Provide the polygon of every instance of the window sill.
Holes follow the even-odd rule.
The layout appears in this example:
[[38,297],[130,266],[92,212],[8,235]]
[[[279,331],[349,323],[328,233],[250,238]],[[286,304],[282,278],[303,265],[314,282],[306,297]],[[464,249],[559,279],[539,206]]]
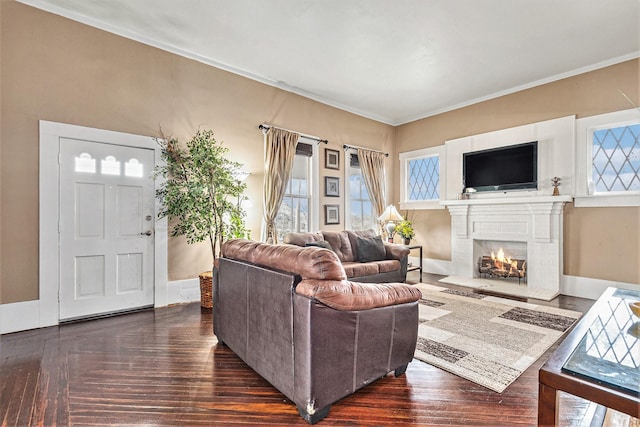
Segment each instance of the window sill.
[[611,195],[577,196],[574,199],[574,207],[636,207],[640,206],[640,194],[634,195]]
[[435,200],[431,201],[426,201],[404,202],[400,202],[400,210],[411,210],[422,209],[426,210],[433,209],[444,209],[446,206],[441,205],[439,200]]

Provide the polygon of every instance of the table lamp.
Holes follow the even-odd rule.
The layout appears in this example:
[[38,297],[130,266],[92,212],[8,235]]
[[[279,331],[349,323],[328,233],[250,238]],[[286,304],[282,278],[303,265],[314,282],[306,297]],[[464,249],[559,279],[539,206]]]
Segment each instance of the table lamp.
[[384,227],[388,234],[388,242],[393,243],[393,236],[395,233],[396,225],[395,221],[402,221],[403,217],[398,212],[394,205],[388,205],[382,214],[378,218],[378,220],[387,222]]

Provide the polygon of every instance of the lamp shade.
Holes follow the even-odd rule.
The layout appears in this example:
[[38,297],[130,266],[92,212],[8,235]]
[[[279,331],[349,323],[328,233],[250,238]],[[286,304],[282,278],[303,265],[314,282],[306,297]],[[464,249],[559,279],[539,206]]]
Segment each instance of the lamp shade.
[[397,210],[394,205],[388,205],[384,211],[378,218],[378,220],[383,221],[401,221],[404,219]]

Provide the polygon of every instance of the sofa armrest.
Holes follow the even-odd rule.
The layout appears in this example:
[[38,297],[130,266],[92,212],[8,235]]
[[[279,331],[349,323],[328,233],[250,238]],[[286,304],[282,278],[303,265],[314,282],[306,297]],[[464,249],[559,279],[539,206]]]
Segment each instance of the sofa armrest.
[[300,247],[288,244],[280,245],[267,244],[243,239],[233,239],[225,242],[222,246],[223,257],[247,262],[257,265],[281,271],[291,272],[300,276],[304,279],[335,280],[346,280],[346,274],[337,256],[333,251],[311,247]]
[[325,280],[307,279],[301,281],[295,288],[296,294],[312,298],[334,309],[344,311],[361,310],[402,304],[419,300],[422,296],[420,290],[410,285],[399,283],[363,283],[344,280]]
[[410,251],[407,247],[399,245],[386,242],[383,242],[385,247],[386,259],[395,259],[400,260],[405,257],[409,255]]

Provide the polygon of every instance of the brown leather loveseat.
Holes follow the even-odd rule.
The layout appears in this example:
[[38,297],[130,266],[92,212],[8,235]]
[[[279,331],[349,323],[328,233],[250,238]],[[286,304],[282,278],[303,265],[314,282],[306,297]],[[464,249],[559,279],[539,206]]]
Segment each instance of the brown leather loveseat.
[[[320,245],[329,248],[335,252],[343,266],[348,279],[353,281],[374,283],[389,282],[404,282],[406,278],[408,262],[409,249],[404,246],[385,242],[377,235],[374,230],[352,231],[345,230],[336,232],[328,231],[297,233],[287,233],[284,238],[284,243],[300,246]],[[381,248],[376,254],[376,247]]]
[[313,424],[326,417],[333,403],[392,371],[398,376],[402,374],[413,357],[417,339],[419,290],[411,285],[396,283],[373,284],[349,282],[335,252],[324,249],[286,245],[274,245],[239,239],[225,242],[214,282],[214,332],[220,342],[227,346],[296,405],[300,414],[308,423]]

